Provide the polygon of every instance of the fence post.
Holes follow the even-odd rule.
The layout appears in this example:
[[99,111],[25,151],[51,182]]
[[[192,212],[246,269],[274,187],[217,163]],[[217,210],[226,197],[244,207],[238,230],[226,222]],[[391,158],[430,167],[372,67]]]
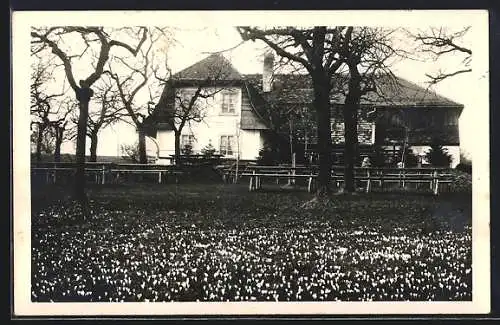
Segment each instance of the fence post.
[[[254,184],[255,182],[254,177],[256,176],[250,176],[249,185],[249,191],[253,191],[254,189]],[[251,173],[254,174],[255,174],[255,170]]]
[[371,170],[367,169],[367,178],[366,193],[369,193],[371,189],[371,178],[370,171]]
[[379,172],[380,178],[380,183],[379,181],[380,187],[382,190],[384,186],[384,171],[382,168]]
[[101,184],[104,185],[105,183],[105,165],[102,165],[102,177]]
[[162,178],[162,173],[163,172],[159,171],[158,176],[158,183],[161,184]]
[[438,194],[439,184],[439,179],[437,170],[435,170],[433,174],[434,182],[434,195],[437,195]]

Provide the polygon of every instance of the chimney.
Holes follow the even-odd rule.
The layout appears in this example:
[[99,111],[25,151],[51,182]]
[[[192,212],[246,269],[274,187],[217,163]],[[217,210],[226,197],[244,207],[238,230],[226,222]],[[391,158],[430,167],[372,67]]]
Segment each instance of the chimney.
[[272,52],[267,52],[264,56],[263,77],[262,75],[263,81],[263,91],[266,92],[270,92],[272,89],[273,69],[274,61],[274,56]]

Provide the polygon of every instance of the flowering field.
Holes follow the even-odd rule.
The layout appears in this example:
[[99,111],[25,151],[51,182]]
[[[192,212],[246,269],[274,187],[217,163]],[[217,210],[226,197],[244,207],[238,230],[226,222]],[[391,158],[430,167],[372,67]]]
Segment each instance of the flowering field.
[[331,203],[307,209],[301,205],[312,197],[304,192],[248,192],[245,185],[160,185],[95,189],[89,191],[93,213],[91,220],[80,220],[64,189],[53,189],[33,192],[32,215],[32,301],[304,301],[457,300],[471,300],[472,287],[471,252],[471,197],[464,194],[450,194],[437,197],[421,195],[382,194],[347,196],[333,196]]

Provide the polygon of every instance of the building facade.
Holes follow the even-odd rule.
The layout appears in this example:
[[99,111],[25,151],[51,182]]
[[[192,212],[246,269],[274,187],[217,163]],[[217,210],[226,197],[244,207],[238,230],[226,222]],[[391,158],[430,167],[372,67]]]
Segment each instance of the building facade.
[[[159,145],[159,163],[169,163],[175,152],[175,137],[182,120],[172,112],[183,111],[182,101],[189,102],[200,88],[205,96],[196,99],[196,111],[199,115],[185,123],[178,135],[181,149],[189,148],[195,154],[210,146],[219,154],[228,159],[255,160],[272,134],[281,132],[284,139],[290,134],[289,140],[304,147],[314,150],[316,139],[312,84],[309,75],[273,74],[273,55],[265,55],[263,73],[242,75],[221,54],[214,54],[174,75],[171,84],[166,86],[151,119],[153,127],[150,135],[155,137]],[[414,153],[423,157],[433,140],[438,139],[452,157],[452,168],[460,162],[459,136],[458,121],[464,106],[401,78],[391,82],[381,79],[378,83],[378,91],[363,97],[358,114],[358,140],[361,147],[378,146],[395,149],[404,145],[410,147]],[[332,112],[332,144],[340,153],[344,142],[344,127],[342,115],[342,105],[345,99],[341,93],[333,91],[331,96]],[[280,125],[285,119],[290,125]]]

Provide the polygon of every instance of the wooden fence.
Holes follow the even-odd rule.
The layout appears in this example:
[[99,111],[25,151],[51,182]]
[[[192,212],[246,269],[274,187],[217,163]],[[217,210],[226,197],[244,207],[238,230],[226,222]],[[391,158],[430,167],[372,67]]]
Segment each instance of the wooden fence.
[[[389,187],[396,187],[404,189],[408,189],[412,187],[416,189],[424,189],[430,191],[436,195],[441,191],[447,189],[448,185],[453,182],[453,175],[450,173],[451,169],[447,168],[426,167],[424,168],[383,168],[371,167],[365,168],[359,167],[355,167],[354,174],[356,185],[362,185],[364,191],[368,193],[376,189],[383,189]],[[275,166],[247,165],[239,167],[240,172],[236,176],[234,168],[227,168],[222,171],[223,179],[227,182],[231,182],[243,178],[248,178],[250,191],[261,189],[264,180],[274,180],[278,185],[281,179],[286,179],[288,184],[295,185],[298,181],[303,180],[309,192],[316,191],[318,180],[318,166],[299,166],[293,167],[285,165]],[[333,182],[338,188],[344,181],[344,166],[333,166],[331,176]]]
[[[165,183],[168,178],[172,178],[177,184],[179,177],[185,173],[175,166],[167,165],[143,164],[126,164],[104,163],[93,163],[87,162],[85,165],[85,172],[87,177],[87,181],[91,183],[104,185],[130,181],[142,180],[146,177],[153,178],[156,183]],[[66,183],[71,182],[75,175],[76,171],[76,163],[49,163],[48,162],[35,164],[31,168],[31,174],[32,180],[36,180],[43,181],[47,183]]]

